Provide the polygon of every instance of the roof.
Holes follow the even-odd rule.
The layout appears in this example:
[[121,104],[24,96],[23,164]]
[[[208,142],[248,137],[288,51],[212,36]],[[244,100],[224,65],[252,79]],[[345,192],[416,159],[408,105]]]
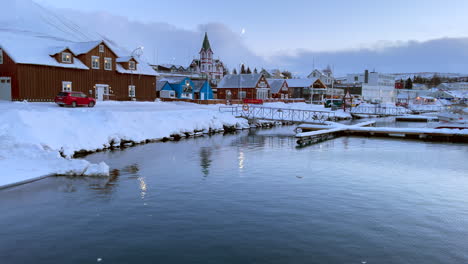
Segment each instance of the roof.
[[225,75],[223,79],[219,83],[217,88],[251,88],[256,87],[257,84],[263,75],[264,74],[240,74],[236,75],[230,74],[229,75]]
[[204,40],[202,46],[202,48],[200,52],[203,51],[207,51],[211,50],[212,51],[209,40],[208,41],[208,36],[206,32],[205,31],[205,35]]
[[267,79],[268,83],[269,83],[271,88],[271,92],[272,94],[279,93],[279,92],[283,85],[286,80],[284,79]]
[[[47,36],[39,36],[23,32],[12,32],[0,29],[0,46],[16,64],[26,64],[50,66],[55,67],[89,70],[90,69],[75,56],[72,63],[61,63],[51,56],[68,49],[76,56],[86,53],[93,49],[101,43],[105,43],[107,47],[118,56],[117,61],[121,58],[125,58],[127,56],[119,57],[119,53],[114,52],[116,49],[106,42],[102,40],[97,41],[79,42],[68,41]],[[116,71],[120,73],[156,76],[158,75],[147,63],[140,59],[135,59],[139,64],[136,71],[125,70],[121,65],[117,64]],[[125,54],[121,50],[120,54]]]
[[136,60],[131,56],[127,56],[123,57],[120,57],[116,59],[116,62],[120,63],[127,62],[128,62],[133,59]]
[[78,59],[74,58],[72,63],[59,63],[55,58],[50,55],[60,49],[62,51],[70,47],[72,43],[50,37],[35,37],[28,34],[18,34],[11,32],[0,30],[0,49],[1,47],[16,64],[27,64],[40,65],[88,70],[89,68]]
[[168,82],[164,80],[159,80],[161,81],[157,81],[156,85],[156,89],[157,91],[161,91],[162,89]]
[[169,83],[172,84],[178,84],[182,82],[183,81],[189,77],[165,77],[167,78],[162,78],[164,79],[159,80],[160,82],[164,81]]
[[199,92],[203,86],[207,81],[208,80],[192,80],[194,92]]
[[289,87],[310,87],[319,79],[317,78],[304,78],[302,79],[288,79],[286,80]]

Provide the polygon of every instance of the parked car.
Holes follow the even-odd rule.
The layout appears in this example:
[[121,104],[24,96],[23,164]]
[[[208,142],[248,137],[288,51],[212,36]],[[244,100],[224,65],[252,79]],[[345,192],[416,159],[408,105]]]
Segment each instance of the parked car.
[[337,107],[341,107],[343,104],[343,100],[341,99],[326,99],[325,103],[325,107],[328,108],[332,107],[332,105]]
[[97,101],[93,98],[88,96],[82,92],[75,92],[71,91],[73,92],[61,92],[56,96],[54,101],[57,104],[61,107],[65,106],[65,105],[74,107],[79,106],[83,106],[94,107]]

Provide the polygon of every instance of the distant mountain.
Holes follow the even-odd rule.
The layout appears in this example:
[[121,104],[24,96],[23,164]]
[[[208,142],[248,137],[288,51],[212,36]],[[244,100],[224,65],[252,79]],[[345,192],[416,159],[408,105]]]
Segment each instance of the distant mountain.
[[390,74],[394,76],[395,76],[396,80],[402,79],[405,80],[409,78],[414,79],[415,75],[423,78],[431,78],[436,75],[443,78],[455,78],[468,77],[468,74],[456,73],[450,73],[432,72],[419,72],[415,73],[396,73]]

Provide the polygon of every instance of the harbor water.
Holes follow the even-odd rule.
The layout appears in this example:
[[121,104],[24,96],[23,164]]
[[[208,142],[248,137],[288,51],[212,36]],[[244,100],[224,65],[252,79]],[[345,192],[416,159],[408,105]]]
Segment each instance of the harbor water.
[[466,144],[452,144],[393,139],[344,137],[297,149],[292,126],[271,129],[245,131],[230,135],[215,135],[173,142],[148,144],[119,151],[96,153],[85,158],[93,162],[105,161],[112,169],[111,178],[55,177],[0,191],[0,263],[10,264],[31,263],[217,263],[439,263],[468,263],[468,148]]

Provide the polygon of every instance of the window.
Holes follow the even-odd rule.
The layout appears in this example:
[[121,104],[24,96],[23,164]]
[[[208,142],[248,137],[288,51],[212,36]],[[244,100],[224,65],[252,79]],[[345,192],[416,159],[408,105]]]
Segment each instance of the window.
[[62,83],[62,91],[65,92],[71,92],[72,90],[72,82],[64,81]]
[[92,56],[92,69],[98,69],[100,68],[99,61],[99,57],[97,56]]
[[355,76],[354,78],[354,82],[355,80],[357,83],[358,79],[358,76]]
[[64,52],[62,54],[62,62],[65,63],[72,63],[72,57],[70,53]]
[[245,99],[246,97],[246,91],[240,91],[238,95],[238,99]]
[[112,70],[112,58],[104,58],[104,69],[107,70]]
[[99,46],[99,51],[100,53],[104,53],[104,45],[102,44],[100,45]]
[[3,64],[3,52],[1,48],[0,51],[0,64]]
[[136,70],[136,63],[133,61],[129,61],[129,69],[132,70]]
[[134,98],[136,95],[136,89],[135,85],[129,85],[129,97]]

